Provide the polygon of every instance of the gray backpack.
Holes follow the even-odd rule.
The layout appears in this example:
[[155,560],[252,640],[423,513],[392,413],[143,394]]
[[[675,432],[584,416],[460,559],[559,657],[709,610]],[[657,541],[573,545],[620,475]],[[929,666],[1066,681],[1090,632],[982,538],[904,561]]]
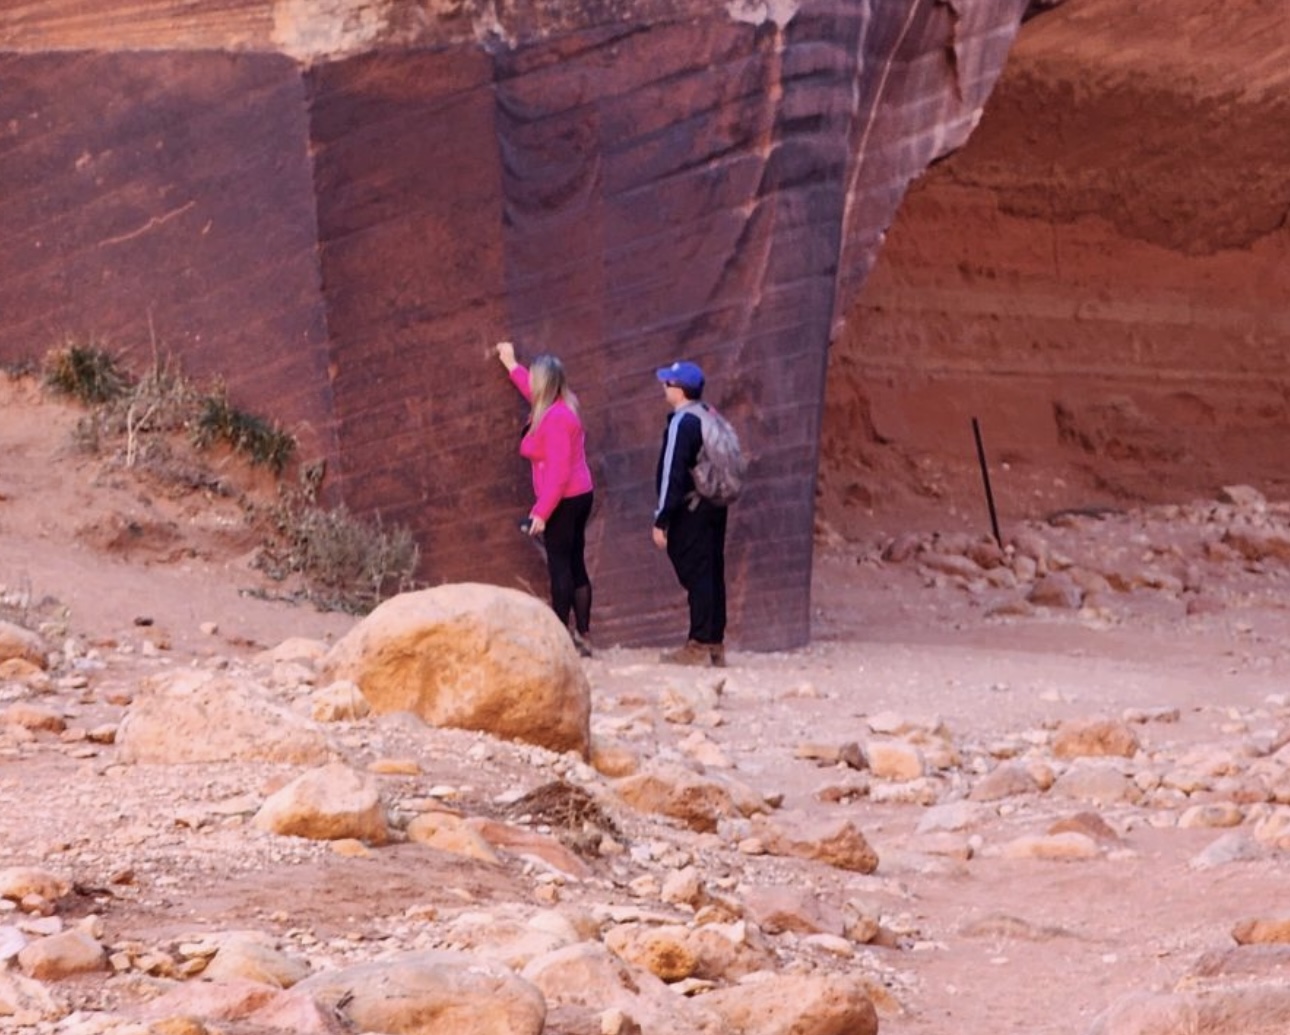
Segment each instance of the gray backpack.
[[696,489],[690,508],[697,506],[698,498],[705,499],[718,506],[728,506],[741,496],[748,465],[735,430],[728,421],[713,408],[701,402],[694,402],[683,408],[683,412],[693,413],[702,424],[702,445],[692,473]]

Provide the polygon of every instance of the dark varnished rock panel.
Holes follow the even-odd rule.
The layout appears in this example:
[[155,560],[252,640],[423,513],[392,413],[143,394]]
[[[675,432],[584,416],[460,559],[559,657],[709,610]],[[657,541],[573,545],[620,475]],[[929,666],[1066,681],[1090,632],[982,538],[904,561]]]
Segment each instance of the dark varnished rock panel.
[[501,193],[490,58],[476,48],[452,51],[367,55],[317,67],[309,76],[318,204],[319,243],[333,353],[333,389],[342,455],[336,481],[342,496],[357,510],[413,527],[422,546],[425,576],[432,581],[490,581],[543,587],[532,546],[521,541],[514,522],[526,511],[528,493],[524,465],[515,454],[523,405],[488,350],[505,330]]

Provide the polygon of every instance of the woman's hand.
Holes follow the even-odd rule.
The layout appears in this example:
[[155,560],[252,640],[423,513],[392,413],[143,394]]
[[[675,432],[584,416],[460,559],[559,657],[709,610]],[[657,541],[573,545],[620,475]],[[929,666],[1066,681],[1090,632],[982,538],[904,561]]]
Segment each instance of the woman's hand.
[[667,543],[667,536],[666,531],[655,526],[652,531],[654,545],[660,549],[666,549]]
[[544,532],[546,526],[544,521],[540,516],[532,515],[530,519],[529,532],[529,536],[536,536]]
[[495,350],[498,358],[508,372],[514,368],[517,364],[513,342],[507,341],[503,341],[496,344]]

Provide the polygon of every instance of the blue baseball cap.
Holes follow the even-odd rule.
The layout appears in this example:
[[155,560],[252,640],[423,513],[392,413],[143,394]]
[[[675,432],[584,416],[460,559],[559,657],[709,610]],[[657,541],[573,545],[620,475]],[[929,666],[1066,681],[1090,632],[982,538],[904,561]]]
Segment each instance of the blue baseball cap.
[[699,366],[693,363],[685,361],[677,361],[668,366],[657,369],[656,373],[657,379],[661,382],[674,384],[686,390],[699,390],[704,386],[705,380],[703,372]]

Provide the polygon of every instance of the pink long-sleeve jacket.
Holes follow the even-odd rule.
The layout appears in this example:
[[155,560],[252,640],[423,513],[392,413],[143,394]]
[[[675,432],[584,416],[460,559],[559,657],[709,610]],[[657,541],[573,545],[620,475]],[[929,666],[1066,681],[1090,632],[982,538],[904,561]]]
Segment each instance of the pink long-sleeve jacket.
[[[563,401],[557,400],[546,412],[537,428],[529,430],[520,442],[520,454],[531,462],[533,487],[536,500],[529,514],[547,522],[561,499],[578,496],[593,490],[593,484],[585,453],[585,433],[578,415]],[[530,377],[526,367],[517,364],[510,372],[510,379],[527,401],[532,399]]]

